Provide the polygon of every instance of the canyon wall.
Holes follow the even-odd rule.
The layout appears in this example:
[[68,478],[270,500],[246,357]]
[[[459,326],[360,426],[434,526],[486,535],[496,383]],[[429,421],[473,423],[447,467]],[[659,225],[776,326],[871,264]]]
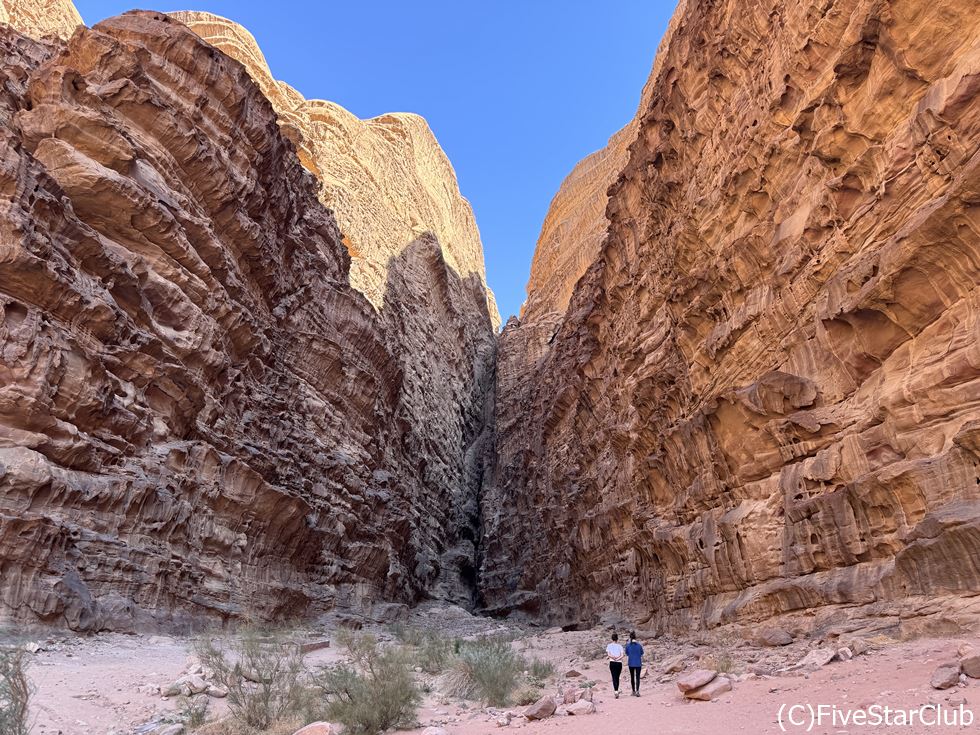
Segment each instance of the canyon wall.
[[80,15],[70,0],[0,0],[0,23],[6,23],[32,37],[38,38],[49,36],[67,39],[82,22]]
[[[377,266],[376,304],[351,286],[349,253],[334,215],[318,201],[322,184],[304,168],[272,105],[242,66],[166,15],[136,11],[75,31],[68,42],[0,27],[2,146],[0,222],[0,616],[89,630],[189,625],[208,619],[287,617],[381,600],[413,601],[430,594],[472,604],[479,519],[476,494],[491,445],[486,395],[492,394],[494,333],[481,264],[449,262],[432,226],[398,236]],[[440,184],[449,195],[457,191],[454,178]]]
[[[352,260],[351,283],[379,308],[383,303],[388,263],[419,237],[434,234],[448,265],[462,277],[476,276],[485,286],[486,278],[482,246],[472,209],[459,190],[454,170],[423,117],[408,113],[390,113],[362,121],[339,105],[326,100],[308,100],[288,84],[274,78],[253,35],[237,23],[206,12],[186,11],[171,13],[207,41],[242,63],[275,107],[284,132],[296,146],[301,162],[318,177],[320,200],[334,211]],[[486,288],[488,307],[496,329],[500,322],[492,292]]]
[[535,278],[523,319],[509,322],[499,340],[496,463],[483,492],[484,522],[480,582],[485,607],[495,613],[519,612],[570,625],[620,613],[647,625],[684,631],[728,623],[754,625],[777,615],[808,629],[864,625],[910,632],[925,624],[947,631],[976,626],[980,607],[980,205],[980,19],[971,3],[768,0],[754,4],[693,2],[679,9],[656,64],[623,168],[609,194],[606,241],[562,310],[561,290],[544,286],[552,314],[542,319],[533,311]]

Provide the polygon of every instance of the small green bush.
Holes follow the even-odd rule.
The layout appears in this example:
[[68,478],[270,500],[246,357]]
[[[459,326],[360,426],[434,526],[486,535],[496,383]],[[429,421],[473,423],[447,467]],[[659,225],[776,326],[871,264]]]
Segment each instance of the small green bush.
[[527,671],[531,680],[543,685],[554,673],[554,665],[541,659],[533,658],[527,665]]
[[415,662],[425,673],[434,674],[443,672],[448,666],[450,661],[459,648],[458,643],[435,634],[431,633],[424,637],[416,649]]
[[508,706],[527,663],[511,647],[507,641],[496,639],[486,639],[462,644],[460,651],[450,671],[444,678],[444,689],[447,694],[468,699],[479,699],[491,706]]
[[308,695],[303,679],[306,672],[299,647],[281,635],[261,633],[253,628],[245,628],[238,636],[215,643],[209,638],[200,639],[194,647],[202,664],[213,671],[216,679],[228,690],[227,703],[233,718],[250,727],[263,730],[303,708]]
[[414,724],[417,707],[421,700],[421,695],[412,675],[410,655],[402,649],[380,647],[375,637],[369,635],[345,636],[343,642],[351,659],[351,664],[322,669],[314,678],[314,682],[326,701],[325,713],[327,719],[338,722],[344,726],[346,735],[374,735],[394,727],[408,727]]
[[34,690],[26,674],[27,653],[17,648],[2,648],[0,652],[0,732],[4,735],[27,735],[31,729],[29,721],[29,702]]

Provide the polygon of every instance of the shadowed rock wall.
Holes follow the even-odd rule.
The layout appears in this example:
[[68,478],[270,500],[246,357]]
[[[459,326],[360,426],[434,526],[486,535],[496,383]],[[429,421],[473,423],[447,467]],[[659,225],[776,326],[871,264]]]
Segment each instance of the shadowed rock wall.
[[4,615],[62,623],[78,629],[117,628],[250,616],[281,617],[384,599],[411,601],[432,592],[464,603],[473,600],[475,493],[484,459],[485,397],[493,367],[493,330],[482,280],[459,278],[430,236],[418,238],[387,264],[381,312],[348,284],[350,260],[333,216],[317,201],[318,182],[304,169],[279,128],[273,108],[243,68],[168,16],[133,12],[76,32],[69,42],[36,41],[9,28],[0,29],[2,146],[0,230],[0,599]]

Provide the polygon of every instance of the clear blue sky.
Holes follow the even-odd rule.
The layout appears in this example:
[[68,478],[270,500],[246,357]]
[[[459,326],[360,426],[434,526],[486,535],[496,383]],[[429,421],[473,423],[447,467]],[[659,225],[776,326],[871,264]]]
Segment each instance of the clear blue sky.
[[[315,2],[311,0],[169,0],[156,10],[204,9],[240,22],[256,37],[275,76],[298,88],[307,98],[332,99],[362,118],[399,110],[423,114],[454,165],[462,192],[473,204],[483,240],[489,280],[504,318],[519,311],[538,233],[548,206],[562,179],[581,158],[605,145],[607,138],[633,116],[658,44],[676,4],[674,0],[503,0],[479,2],[456,0]],[[87,25],[131,8],[138,0],[74,0]]]

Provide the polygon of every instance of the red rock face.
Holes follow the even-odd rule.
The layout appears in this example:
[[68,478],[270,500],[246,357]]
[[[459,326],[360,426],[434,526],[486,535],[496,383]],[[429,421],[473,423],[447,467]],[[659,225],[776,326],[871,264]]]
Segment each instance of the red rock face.
[[483,283],[457,278],[430,237],[419,239],[389,263],[385,305],[379,313],[348,284],[349,259],[333,217],[316,199],[317,185],[280,133],[273,110],[243,68],[164,15],[134,12],[79,31],[67,43],[34,41],[8,28],[0,29],[1,188],[0,237],[0,606],[4,614],[93,629],[244,616],[288,616],[383,598],[409,600],[433,591],[462,602],[471,601],[477,520],[475,496],[488,446],[485,407],[493,366],[493,335]]
[[[839,1],[835,2],[691,3],[675,23],[625,168],[610,193],[608,238],[558,324],[511,322],[500,339],[497,465],[483,497],[486,534],[480,584],[489,610],[519,610],[569,623],[617,610],[677,630],[800,612],[803,626],[825,626],[859,615],[912,630],[920,616],[941,615],[950,628],[975,625],[980,584],[980,265],[980,19],[971,3]],[[524,381],[509,391],[503,384],[504,367]]]

